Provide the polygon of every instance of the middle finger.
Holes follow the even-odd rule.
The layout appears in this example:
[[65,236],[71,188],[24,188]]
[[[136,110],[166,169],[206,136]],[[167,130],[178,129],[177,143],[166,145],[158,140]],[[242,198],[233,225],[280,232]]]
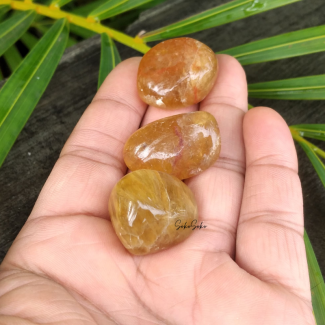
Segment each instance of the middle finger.
[[192,247],[200,250],[214,252],[225,252],[234,258],[235,252],[235,245],[236,231],[243,193],[245,166],[245,156],[242,127],[243,118],[248,106],[247,97],[247,86],[245,73],[238,61],[228,55],[218,55],[219,70],[216,82],[210,93],[200,104],[200,110],[211,113],[216,119],[219,125],[221,141],[221,150],[219,158],[215,164],[202,173],[185,181],[194,193],[198,206],[200,219],[208,228],[196,232],[193,241]]

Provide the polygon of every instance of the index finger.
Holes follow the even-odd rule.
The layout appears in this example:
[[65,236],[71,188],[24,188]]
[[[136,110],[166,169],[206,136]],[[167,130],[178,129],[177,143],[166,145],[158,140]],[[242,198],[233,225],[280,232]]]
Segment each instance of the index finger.
[[127,139],[139,126],[147,107],[138,96],[136,84],[138,66],[141,58],[133,58],[120,63],[108,76],[92,102],[82,116],[66,143],[56,164],[43,188],[30,217],[81,214],[91,215],[104,218],[108,218],[107,204],[109,195],[114,185],[126,173],[126,167],[123,160],[123,146]]

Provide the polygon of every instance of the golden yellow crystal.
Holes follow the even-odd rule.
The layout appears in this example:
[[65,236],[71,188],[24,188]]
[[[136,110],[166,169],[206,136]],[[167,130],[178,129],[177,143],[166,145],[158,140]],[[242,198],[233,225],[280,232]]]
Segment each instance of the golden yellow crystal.
[[137,83],[139,95],[143,101],[150,105],[161,108],[174,109],[189,106],[203,100],[210,91],[214,84],[217,74],[218,67],[215,53],[206,45],[192,38],[184,37],[164,41],[155,46],[145,54],[140,63]]
[[188,187],[181,181],[175,177],[162,172],[150,170],[139,170],[128,174],[119,181],[114,188],[110,196],[109,203],[109,211],[112,224],[118,237],[126,249],[133,254],[138,255],[144,255],[162,250],[181,242],[187,238],[193,230],[190,228],[179,228],[178,226],[186,224],[189,225],[198,218],[197,206],[194,196]]
[[212,114],[201,111],[176,115],[155,121],[136,131],[127,141],[124,148],[124,159],[126,164],[130,170],[147,169],[162,171],[175,176],[181,179],[185,179],[193,176],[205,170],[213,164],[218,158],[220,151],[220,132],[216,121]]

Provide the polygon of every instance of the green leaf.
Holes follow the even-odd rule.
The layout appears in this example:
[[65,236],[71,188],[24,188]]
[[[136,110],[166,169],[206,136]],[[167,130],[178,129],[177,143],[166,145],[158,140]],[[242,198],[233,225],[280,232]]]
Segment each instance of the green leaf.
[[15,71],[20,64],[23,60],[22,56],[15,45],[13,45],[3,54],[5,55],[3,55],[6,62],[11,71],[11,72]]
[[110,18],[110,20],[106,25],[111,28],[119,30],[125,30],[130,24],[136,20],[143,11],[158,5],[167,0],[151,0],[151,1],[144,4],[134,9],[124,13],[122,15],[118,15]]
[[104,33],[102,34],[101,35],[101,54],[100,65],[98,83],[98,88],[99,88],[107,76],[114,68],[117,64],[121,62],[121,59],[117,49],[112,39],[105,33]]
[[312,296],[312,301],[313,309],[316,321],[318,325],[322,325],[325,324],[325,286],[323,277],[314,252],[310,241],[306,231],[305,231],[304,235],[304,239],[306,250],[307,259],[309,272],[310,284]]
[[290,127],[298,132],[300,136],[305,137],[312,138],[325,141],[325,124],[301,124],[299,125],[294,125]]
[[297,100],[321,100],[325,99],[325,75],[320,75],[316,76],[313,76],[289,79],[258,83],[248,85],[249,97],[258,98],[278,99]]
[[308,141],[300,141],[298,140],[299,145],[301,146],[307,155],[316,171],[320,179],[324,186],[325,186],[325,167],[323,163],[317,155],[314,150],[315,146],[311,146],[309,142],[308,144]]
[[232,22],[282,6],[299,1],[301,0],[236,0],[213,8],[170,25],[145,34],[142,36],[143,40],[147,42],[160,40],[185,35]]
[[0,24],[0,56],[9,48],[24,34],[31,24],[36,15],[36,11],[22,11],[16,13],[6,20]]
[[93,1],[89,3],[82,6],[76,8],[71,11],[71,13],[82,16],[86,17],[87,16],[95,9],[97,8],[106,2],[108,1],[106,0],[96,0],[98,1]]
[[74,0],[53,0],[51,4],[57,6],[57,7],[61,7]]
[[33,27],[36,28],[39,33],[43,35],[48,31],[50,27],[47,25],[46,25],[39,23],[35,23],[34,22]]
[[228,54],[237,58],[242,65],[245,65],[262,62],[271,61],[313,53],[323,51],[325,50],[325,25],[323,25],[288,33],[265,39],[253,42],[230,49],[221,52],[219,53]]
[[71,24],[70,27],[70,31],[76,35],[81,37],[85,39],[89,38],[97,34],[94,32],[79,26]]
[[[42,24],[40,23],[36,23],[38,24],[34,24],[34,26],[38,31],[44,35],[50,28],[49,25]],[[77,44],[78,41],[76,39],[69,35],[69,36],[66,47],[68,47],[67,48],[76,44]],[[71,31],[71,27],[75,25],[70,25],[70,29]],[[77,25],[76,27],[78,27]]]
[[9,5],[1,5],[0,8],[0,17],[4,16],[11,8]]
[[105,25],[106,25],[110,28],[118,30],[124,30],[132,23],[136,20],[137,20],[141,12],[140,8],[142,8],[142,6],[135,9],[125,13],[110,18]]
[[70,36],[69,37],[67,43],[67,48],[72,46],[78,43],[78,41],[74,38]]
[[4,160],[35,107],[46,88],[58,64],[66,46],[69,33],[68,25],[66,19],[59,19],[51,28],[40,40],[34,48],[29,53],[19,67],[11,76],[0,91],[0,163],[0,167]]
[[115,16],[124,12],[135,8],[144,4],[153,1],[151,0],[109,0],[97,8],[92,11],[89,15],[89,17],[90,17],[101,20],[109,18]]
[[29,50],[30,50],[37,44],[38,40],[38,38],[34,36],[34,35],[27,31],[26,33],[22,35],[21,39],[20,39]]

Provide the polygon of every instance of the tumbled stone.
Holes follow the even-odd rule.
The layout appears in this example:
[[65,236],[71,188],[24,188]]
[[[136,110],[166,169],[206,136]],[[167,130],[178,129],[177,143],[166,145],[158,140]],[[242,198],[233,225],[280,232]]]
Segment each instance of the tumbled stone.
[[157,107],[169,109],[173,109],[192,105],[201,101],[207,96],[214,84],[217,74],[217,60],[213,51],[206,45],[196,40],[186,37],[164,41],[155,46],[144,55],[139,65],[137,85],[139,94],[142,100],[148,104]]
[[221,146],[219,129],[216,121],[213,115],[203,111],[189,113],[176,115],[155,121],[137,130],[127,141],[124,147],[124,161],[130,170],[147,169],[162,171],[175,176],[181,179],[185,179],[193,176],[205,170],[213,164],[219,156]]
[[126,249],[133,254],[138,255],[143,255],[159,251],[165,249],[183,241],[191,234],[192,228],[183,228],[177,229],[179,225],[190,224],[193,220],[198,218],[197,206],[194,196],[188,187],[181,181],[175,177],[161,172],[149,170],[139,170],[128,174],[119,181],[113,189],[109,201],[109,211],[112,224],[118,237]]

